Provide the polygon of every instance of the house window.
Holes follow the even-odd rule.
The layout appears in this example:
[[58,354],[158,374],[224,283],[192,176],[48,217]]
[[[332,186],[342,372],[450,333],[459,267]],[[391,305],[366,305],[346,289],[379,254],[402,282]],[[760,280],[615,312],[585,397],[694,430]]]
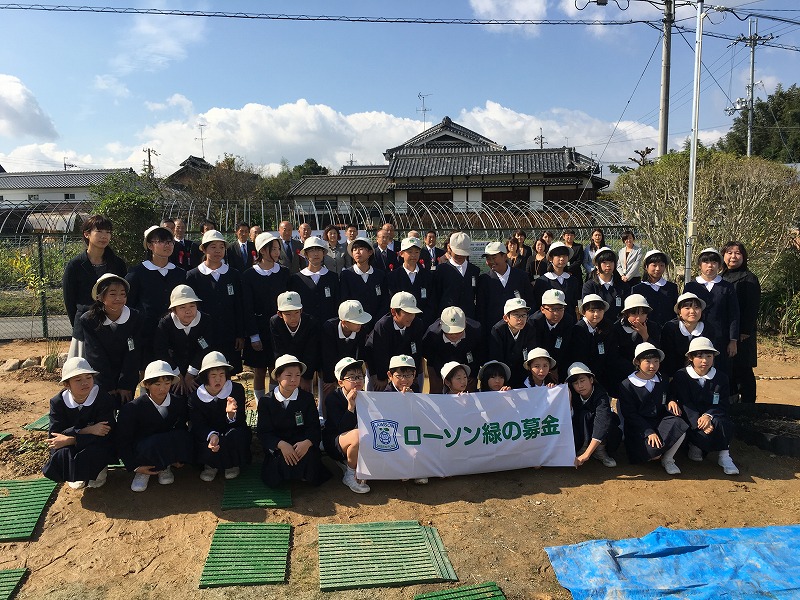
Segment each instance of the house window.
[[32,201],[35,202],[39,200],[39,195],[37,194],[28,194],[28,201]]
[[65,193],[64,196],[64,200],[66,201],[71,200],[75,200],[75,194],[73,193]]

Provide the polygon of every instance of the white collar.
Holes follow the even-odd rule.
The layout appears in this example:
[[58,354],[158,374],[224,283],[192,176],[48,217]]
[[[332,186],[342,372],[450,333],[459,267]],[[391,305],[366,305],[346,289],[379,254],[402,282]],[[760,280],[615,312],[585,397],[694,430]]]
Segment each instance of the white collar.
[[584,321],[589,332],[589,333],[594,334],[596,330],[597,329],[591,326],[585,316],[581,319]]
[[544,321],[546,324],[549,330],[550,331],[551,331],[556,328],[559,324],[561,322],[554,324],[550,324],[545,317]]
[[340,319],[337,326],[339,339],[353,340],[356,338],[357,332],[353,331],[348,337],[343,333],[342,323]]
[[408,328],[401,328],[394,319],[392,319],[392,323],[394,327],[395,330],[398,331],[402,332],[406,330]]
[[310,271],[308,267],[301,270],[300,273],[306,276],[322,276],[328,273],[328,268],[323,265],[319,271],[314,272]]
[[413,271],[409,270],[405,267],[405,264],[402,265],[403,268],[409,276],[413,274],[415,274],[419,272],[419,265],[415,263],[415,267]]
[[628,325],[623,322],[622,323],[622,327],[625,332],[629,334],[631,334],[635,332],[635,330]]
[[457,269],[462,276],[465,274],[468,263],[467,259],[461,264],[456,263],[451,257],[449,260],[450,264]]
[[170,393],[168,392],[164,401],[160,405],[154,402],[152,398],[148,394],[148,398],[156,409],[161,409],[165,409],[170,406],[171,398]]
[[226,380],[220,391],[213,397],[206,389],[205,385],[200,385],[197,389],[197,396],[202,402],[207,403],[217,398],[226,398],[230,396],[232,392],[232,380]]
[[506,286],[510,276],[511,268],[507,263],[507,267],[505,273],[501,275],[495,271],[494,272],[498,279],[504,287]]
[[699,375],[690,364],[685,369],[687,373],[692,379],[699,380],[706,380],[711,381],[716,375],[717,371],[715,367],[711,367],[706,375]]
[[637,387],[645,387],[651,383],[655,384],[661,381],[657,374],[651,379],[647,380],[640,378],[635,372],[628,376],[628,380]]
[[66,389],[62,392],[62,399],[67,408],[73,409],[87,407],[92,405],[97,397],[99,392],[99,386],[95,384],[88,395],[85,401],[81,403],[76,402],[70,390]]
[[202,274],[207,275],[219,274],[220,275],[228,273],[229,267],[227,263],[223,263],[220,267],[216,269],[212,269],[207,266],[203,261],[198,267],[198,269]]
[[701,284],[703,285],[714,284],[719,283],[722,279],[720,275],[717,275],[714,279],[709,281],[705,279],[701,276],[696,277],[696,282]]
[[678,323],[679,329],[682,335],[686,337],[697,337],[702,335],[704,328],[704,321],[699,321],[694,330],[691,332],[686,328],[682,321],[679,320]]
[[515,334],[511,329],[509,325],[508,328],[510,334],[511,334],[513,339],[516,341],[522,330],[523,329],[518,330]]
[[664,286],[667,282],[665,278],[661,277],[658,281],[653,283],[647,281],[647,285],[649,285],[653,290],[658,291],[659,288]]
[[201,319],[201,314],[199,310],[196,315],[193,319],[188,325],[184,326],[179,319],[175,313],[170,313],[173,323],[177,329],[183,330],[188,336],[189,331],[199,323]]
[[159,267],[149,260],[147,260],[142,262],[142,265],[149,270],[154,271],[158,271],[161,275],[166,276],[169,271],[177,267],[169,261],[165,267]]
[[454,346],[457,346],[460,342],[464,340],[466,336],[462,336],[462,337],[455,341],[451,341],[443,332],[442,334],[443,340],[445,344],[450,344]]
[[561,283],[570,278],[571,274],[565,270],[561,275],[556,275],[554,272],[547,271],[544,276],[551,280],[557,280]]
[[281,266],[277,261],[270,270],[266,270],[257,264],[253,265],[253,268],[259,275],[266,276],[276,273],[280,271]]
[[355,273],[362,276],[367,275],[371,275],[374,271],[373,267],[371,266],[370,265],[367,271],[363,271],[359,268],[357,264],[353,264],[353,269]]
[[288,398],[283,396],[280,391],[278,385],[274,390],[275,398],[283,404],[284,408],[288,407],[289,402],[296,400],[298,396],[299,392],[299,388],[296,388]]
[[112,324],[120,325],[125,323],[129,320],[131,312],[128,306],[124,305],[122,309],[120,317],[114,321],[107,317],[102,324],[107,326]]
[[293,337],[298,333],[302,323],[302,313],[297,326],[294,330],[291,330],[284,322],[284,326],[285,326],[292,337]]

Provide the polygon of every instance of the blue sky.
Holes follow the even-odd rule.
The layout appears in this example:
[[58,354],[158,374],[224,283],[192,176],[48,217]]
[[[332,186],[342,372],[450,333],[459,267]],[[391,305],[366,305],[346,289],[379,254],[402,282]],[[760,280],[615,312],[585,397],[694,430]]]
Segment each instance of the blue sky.
[[[140,170],[146,146],[159,152],[154,164],[159,175],[167,176],[190,154],[201,155],[198,123],[204,123],[205,157],[212,162],[226,152],[236,154],[267,172],[276,172],[282,157],[296,165],[309,156],[336,170],[351,157],[360,164],[383,162],[382,151],[416,135],[423,127],[419,93],[426,94],[428,126],[447,116],[510,148],[536,147],[540,127],[549,148],[570,145],[605,162],[624,163],[635,149],[657,145],[658,109],[661,54],[658,30],[641,23],[621,26],[488,26],[276,21],[147,15],[49,12],[0,9],[4,43],[0,47],[0,163],[8,172],[62,168],[63,159],[82,168],[129,166]],[[261,13],[444,18],[660,20],[658,4],[633,0],[624,11],[611,0],[606,8],[591,4],[579,12],[573,0],[470,0],[382,2],[262,1],[195,2],[171,0],[133,0],[96,3],[101,6]],[[730,99],[745,95],[750,51],[742,44],[706,36],[702,60],[717,80],[703,74],[700,126],[701,139],[712,143],[727,131],[733,118],[723,112]],[[678,11],[679,22],[691,31],[673,36],[670,147],[678,148],[690,132],[695,10],[689,6]],[[779,83],[789,87],[800,72],[800,52],[759,46],[756,55],[756,94],[763,98]],[[719,0],[742,15],[753,11],[800,21],[800,8],[794,0]],[[759,34],[773,33],[778,43],[800,47],[800,27],[761,18]],[[705,22],[705,32],[747,35],[747,25],[730,14],[712,13]]]

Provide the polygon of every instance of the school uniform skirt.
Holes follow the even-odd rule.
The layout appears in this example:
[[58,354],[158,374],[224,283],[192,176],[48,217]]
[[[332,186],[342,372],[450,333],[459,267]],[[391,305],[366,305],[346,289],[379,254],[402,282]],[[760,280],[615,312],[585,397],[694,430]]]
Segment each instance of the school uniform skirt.
[[[574,413],[572,419],[573,431],[576,451],[588,445],[593,438],[595,418],[596,412],[578,408]],[[601,440],[604,444],[608,452],[614,452],[619,446],[622,440],[622,431],[620,427],[620,420],[618,415],[612,411],[610,424],[606,436]]]
[[657,417],[647,419],[651,429],[659,435],[663,444],[663,448],[656,448],[649,445],[643,431],[628,426],[629,420],[625,424],[625,445],[630,464],[634,464],[647,462],[663,455],[665,451],[672,447],[688,429],[688,424],[679,416],[669,414],[661,418]]
[[134,443],[135,463],[139,465],[152,465],[154,469],[160,471],[175,463],[193,463],[193,444],[191,435],[187,430],[179,429],[175,429],[158,433],[139,439]]
[[243,352],[243,363],[253,368],[264,368],[270,371],[274,366],[274,355],[271,343],[271,333],[269,327],[269,316],[255,316],[257,324],[257,329],[262,345],[263,350],[259,351],[254,350],[251,345],[249,340],[246,340]]
[[299,480],[308,482],[316,486],[320,485],[329,479],[331,475],[321,460],[321,452],[317,446],[312,446],[299,462],[292,467],[286,463],[280,450],[276,450],[274,454],[267,452],[262,468],[262,480],[269,487],[277,487],[286,480]]
[[234,467],[242,467],[251,463],[251,450],[252,432],[250,427],[246,425],[232,427],[225,432],[219,434],[219,442],[220,448],[218,452],[212,452],[208,447],[208,443],[203,439],[199,445],[197,454],[199,462],[217,469],[226,469]]
[[110,439],[108,442],[97,442],[89,444],[79,450],[75,445],[67,446],[51,452],[49,459],[43,468],[43,473],[47,478],[57,482],[89,481],[97,478],[100,472],[110,464],[116,463],[117,457],[113,444]]
[[714,429],[709,435],[696,428],[690,428],[687,434],[688,441],[705,452],[703,453],[723,450],[727,450],[734,435],[734,426],[731,420],[726,416],[721,417],[714,417],[713,422]]

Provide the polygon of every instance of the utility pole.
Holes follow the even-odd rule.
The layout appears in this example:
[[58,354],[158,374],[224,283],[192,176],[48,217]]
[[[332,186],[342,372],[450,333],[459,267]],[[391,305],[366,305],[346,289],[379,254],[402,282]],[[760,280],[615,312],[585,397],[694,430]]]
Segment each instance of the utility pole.
[[546,140],[543,135],[542,128],[540,128],[540,135],[534,138],[534,142],[538,142],[539,144],[539,149],[543,149],[543,146],[546,142],[547,144]]
[[694,207],[696,187],[696,171],[698,135],[700,88],[701,80],[703,20],[705,16],[703,0],[698,0],[696,7],[697,14],[696,27],[695,54],[691,136],[688,191],[687,202],[686,235],[684,271],[684,282],[688,283],[691,278],[691,273],[693,242],[696,232],[696,224],[694,218]]
[[662,48],[662,62],[660,100],[658,156],[664,156],[668,151],[668,133],[669,111],[670,80],[671,58],[671,33],[674,22],[674,0],[664,0],[664,10]]
[[426,113],[432,109],[426,108],[425,103],[425,98],[433,94],[423,94],[420,92],[418,96],[422,103],[422,108],[416,108],[417,112],[421,112],[423,116],[423,132],[426,128]]
[[144,148],[143,150],[147,155],[146,167],[146,171],[148,178],[153,179],[153,171],[152,160],[151,156],[159,156],[159,154],[154,150],[150,148]]

